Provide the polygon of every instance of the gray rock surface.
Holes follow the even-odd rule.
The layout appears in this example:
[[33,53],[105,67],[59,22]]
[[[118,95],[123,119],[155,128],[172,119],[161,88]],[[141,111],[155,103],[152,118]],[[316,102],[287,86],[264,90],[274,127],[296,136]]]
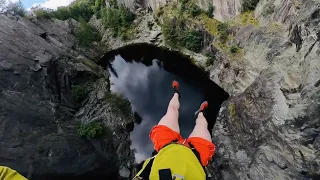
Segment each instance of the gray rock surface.
[[[103,139],[95,140],[88,140],[80,138],[77,134],[79,124],[99,119],[96,114],[87,114],[80,119],[81,112],[85,112],[82,107],[88,107],[91,112],[103,109],[96,104],[105,103],[101,90],[105,93],[109,91],[108,74],[92,61],[83,56],[90,57],[90,52],[76,48],[75,38],[71,33],[78,24],[71,20],[67,21],[40,19],[32,19],[32,22],[20,17],[0,14],[0,100],[0,164],[11,167],[31,179],[42,179],[46,176],[57,179],[61,176],[66,178],[70,176],[94,176],[117,177],[119,168],[123,164],[127,166],[132,162],[131,155],[128,125],[133,119],[116,116],[108,111],[98,117],[106,118],[105,125],[111,135]],[[89,94],[88,101],[80,105],[76,104],[72,98],[72,86],[89,82],[93,82],[97,89]]]
[[[233,96],[223,104],[213,131],[213,140],[217,147],[217,151],[213,161],[207,169],[210,179],[320,179],[320,62],[319,57],[320,47],[319,43],[320,37],[320,2],[315,0],[304,1],[280,0],[260,0],[254,14],[260,24],[236,27],[228,45],[238,45],[242,51],[236,58],[225,52],[217,51],[217,59],[212,66],[206,67],[214,81]],[[92,172],[125,177],[133,176],[129,170],[134,157],[130,147],[129,133],[133,126],[133,117],[119,115],[114,111],[115,107],[106,100],[106,94],[109,90],[108,74],[89,59],[99,57],[95,50],[78,49],[75,44],[75,39],[71,34],[78,23],[73,21],[46,20],[42,19],[29,21],[20,17],[0,15],[0,136],[0,164],[11,166],[28,177],[41,177],[52,172],[56,175],[81,175]],[[164,46],[163,37],[160,33],[160,27],[155,24],[149,29],[148,23],[154,21],[152,15],[147,13],[149,7],[154,10],[168,2],[160,0],[148,1],[118,0],[118,3],[124,3],[128,7],[139,10],[139,15],[135,23],[138,33],[131,41],[124,41],[118,38],[113,38],[111,32],[103,29],[100,21],[93,17],[89,22],[98,28],[103,35],[103,42],[108,44],[112,50],[128,44],[146,42]],[[109,134],[106,138],[98,140],[87,140],[77,137],[77,126],[91,122],[103,122]],[[225,21],[240,14],[241,0],[211,1],[216,6],[215,17]],[[73,85],[83,84],[92,81],[93,89],[83,103],[79,105],[72,101],[71,90]],[[181,48],[183,53],[195,59],[197,64],[204,66],[206,57]],[[201,7],[206,10],[209,0],[197,1]],[[275,8],[268,13],[264,11],[269,5]],[[209,47],[210,43],[206,43],[204,49]]]
[[[199,7],[206,11],[207,11],[210,3],[215,7],[214,15],[216,19],[220,20],[221,21],[225,21],[230,19],[240,14],[241,12],[241,8],[242,0],[194,0]],[[138,9],[140,8],[153,10],[154,11],[164,6],[169,3],[174,2],[176,3],[180,1],[176,0],[117,0],[117,4],[120,5],[120,4],[125,6],[131,9]],[[107,0],[106,1],[106,3],[109,4]]]
[[[319,25],[320,19],[318,15],[320,5],[318,1],[299,1],[298,5],[291,1],[261,1],[255,12],[261,24],[257,27],[251,26],[239,28],[232,43],[237,44],[243,49],[243,55],[234,60],[229,60],[228,55],[220,54],[214,66],[210,68],[212,79],[218,83],[234,97],[224,103],[213,131],[213,140],[217,146],[217,152],[209,172],[213,175],[212,179],[320,179],[319,171],[320,167],[319,150],[320,101],[319,97],[320,91],[318,83],[320,78],[319,39]],[[275,8],[273,13],[265,15],[261,12],[268,3],[275,3]]]

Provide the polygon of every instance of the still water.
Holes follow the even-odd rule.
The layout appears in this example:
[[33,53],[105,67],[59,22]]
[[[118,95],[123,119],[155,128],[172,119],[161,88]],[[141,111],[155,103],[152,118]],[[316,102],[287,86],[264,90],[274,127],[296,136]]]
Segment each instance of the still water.
[[177,80],[180,85],[180,113],[179,122],[181,133],[184,137],[188,137],[194,127],[196,118],[194,113],[199,107],[201,103],[205,100],[209,101],[209,108],[206,114],[210,130],[213,126],[218,112],[220,108],[221,103],[228,98],[228,94],[213,82],[209,80],[207,74],[193,64],[187,57],[183,56],[176,52],[169,51],[145,44],[135,44],[108,53],[104,56],[102,65],[108,68],[110,73],[111,91],[122,94],[131,102],[133,110],[137,114],[142,118],[141,123],[135,125],[133,132],[131,132],[132,148],[136,149],[136,162],[141,162],[150,156],[153,151],[153,146],[149,138],[149,133],[152,127],[157,124],[166,112],[168,104],[173,95],[173,91],[171,84],[173,80]]

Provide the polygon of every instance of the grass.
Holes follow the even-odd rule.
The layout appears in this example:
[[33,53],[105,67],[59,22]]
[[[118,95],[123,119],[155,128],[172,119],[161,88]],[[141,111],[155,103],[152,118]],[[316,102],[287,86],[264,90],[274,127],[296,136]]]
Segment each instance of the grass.
[[233,26],[243,26],[252,25],[257,27],[258,25],[259,27],[259,23],[257,19],[255,18],[254,13],[253,11],[249,11],[242,13],[237,17],[229,22],[230,25]]
[[280,23],[276,22],[274,22],[267,27],[269,32],[271,32],[275,33],[280,32],[280,33],[285,31],[285,27]]
[[78,130],[78,132],[77,132],[80,137],[89,139],[96,138],[102,138],[106,133],[106,129],[102,123],[98,122],[95,122],[87,124],[82,124]]
[[209,18],[206,14],[202,13],[200,16],[200,22],[205,28],[209,33],[215,36],[218,36],[219,32],[218,30],[218,26],[221,22],[215,19]]

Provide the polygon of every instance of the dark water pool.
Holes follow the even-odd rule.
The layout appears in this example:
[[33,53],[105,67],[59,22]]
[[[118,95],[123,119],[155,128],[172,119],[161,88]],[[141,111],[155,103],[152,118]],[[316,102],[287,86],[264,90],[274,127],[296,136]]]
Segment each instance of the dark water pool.
[[208,79],[208,75],[200,69],[195,66],[188,58],[179,54],[179,53],[159,48],[146,44],[134,44],[108,53],[101,59],[100,64],[107,68],[111,75],[110,79],[111,83],[111,90],[125,96],[131,102],[133,110],[142,118],[141,124],[136,124],[132,133],[131,132],[132,148],[136,148],[136,161],[139,162],[150,156],[153,151],[153,146],[149,138],[149,133],[152,127],[157,124],[160,119],[166,112],[168,104],[173,94],[171,84],[173,80],[178,80],[180,84],[180,92],[181,96],[180,103],[180,114],[179,121],[181,133],[185,138],[190,134],[195,124],[195,117],[194,112],[198,109],[200,104],[205,100],[209,101],[209,108],[206,114],[207,119],[209,123],[209,129],[212,129],[218,112],[220,108],[221,103],[228,98],[228,94],[213,82]]

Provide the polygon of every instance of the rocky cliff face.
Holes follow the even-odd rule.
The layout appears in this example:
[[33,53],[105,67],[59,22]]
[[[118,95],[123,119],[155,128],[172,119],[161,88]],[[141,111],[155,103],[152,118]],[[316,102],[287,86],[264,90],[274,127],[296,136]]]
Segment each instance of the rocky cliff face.
[[[213,78],[218,82],[234,96],[224,104],[213,132],[213,140],[217,143],[218,150],[213,164],[216,171],[212,173],[214,179],[318,179],[320,175],[319,143],[320,123],[320,92],[319,83],[320,79],[319,40],[319,2],[313,1],[301,1],[278,0],[274,1],[260,1],[255,13],[260,23],[258,27],[250,25],[238,29],[232,42],[243,48],[243,55],[231,61],[226,57],[221,57],[219,62],[211,69]],[[269,13],[265,14],[265,9],[271,6],[275,8]]]
[[[240,14],[241,10],[241,8],[242,0],[195,0],[196,4],[201,8],[206,11],[207,10],[210,3],[215,7],[214,15],[216,19],[221,20],[219,21],[224,21],[234,17]],[[135,9],[142,8],[152,10],[156,10],[165,5],[172,2],[178,2],[178,0],[117,0],[117,4],[121,5],[121,4],[131,9]],[[106,2],[109,6],[109,3],[110,0],[106,0]]]
[[[315,0],[306,1],[294,0],[260,0],[254,14],[256,23],[247,23],[232,27],[232,37],[225,44],[240,46],[240,53],[233,55],[216,47],[211,41],[217,37],[208,36],[204,49],[211,48],[217,50],[216,61],[205,69],[210,72],[211,78],[233,96],[224,103],[213,131],[213,140],[217,147],[217,151],[213,161],[207,169],[211,179],[318,179],[320,175],[320,161],[319,157],[320,141],[320,64],[319,56],[320,48],[319,42],[320,36],[320,2]],[[0,121],[0,162],[16,169],[29,177],[41,177],[53,172],[53,175],[85,175],[100,174],[117,176],[119,168],[127,178],[133,158],[130,148],[129,132],[133,124],[132,116],[120,117],[113,112],[114,107],[106,98],[105,92],[109,91],[108,75],[89,58],[94,60],[94,52],[76,48],[71,26],[78,26],[75,22],[66,22],[55,20],[33,20],[33,22],[17,17],[0,15],[0,53]],[[139,16],[135,22],[138,26],[138,32],[134,40],[125,42],[117,38],[113,38],[110,32],[102,30],[104,34],[103,41],[108,43],[112,49],[131,43],[142,42],[155,43],[160,46],[165,45],[162,40],[160,27],[156,23],[149,29],[148,22],[154,22],[154,18],[147,11],[154,10],[170,1],[129,1],[117,0],[132,9],[143,8],[138,10]],[[242,20],[238,19],[242,1],[238,0],[211,1],[216,8],[215,17],[228,23]],[[100,140],[87,140],[79,138],[75,132],[79,123],[102,122],[112,135]],[[71,90],[73,85],[82,84],[93,81],[93,88],[83,104],[73,103]],[[204,55],[184,51],[203,65]],[[209,4],[208,0],[198,0],[199,5],[205,10]],[[101,26],[97,20],[91,19],[91,23]],[[68,160],[69,167],[65,165]]]
[[[132,116],[128,117],[116,116],[109,110],[112,105],[104,96],[109,91],[108,74],[102,70],[92,61],[88,59],[92,53],[86,50],[81,51],[75,47],[75,38],[71,33],[77,23],[73,21],[65,21],[41,19],[34,19],[30,21],[20,17],[7,15],[0,15],[0,85],[0,159],[1,165],[9,166],[31,179],[56,179],[60,177],[68,178],[80,176],[101,176],[117,178],[120,166],[124,172],[132,162],[133,158],[130,148],[129,128],[133,121]],[[81,123],[93,122],[103,122],[110,135],[99,140],[89,140],[81,138],[77,135],[77,130]],[[81,85],[88,82],[93,83],[94,90],[88,96],[88,101],[84,106],[73,101],[71,89],[75,85]],[[98,117],[95,112],[100,112]]]

